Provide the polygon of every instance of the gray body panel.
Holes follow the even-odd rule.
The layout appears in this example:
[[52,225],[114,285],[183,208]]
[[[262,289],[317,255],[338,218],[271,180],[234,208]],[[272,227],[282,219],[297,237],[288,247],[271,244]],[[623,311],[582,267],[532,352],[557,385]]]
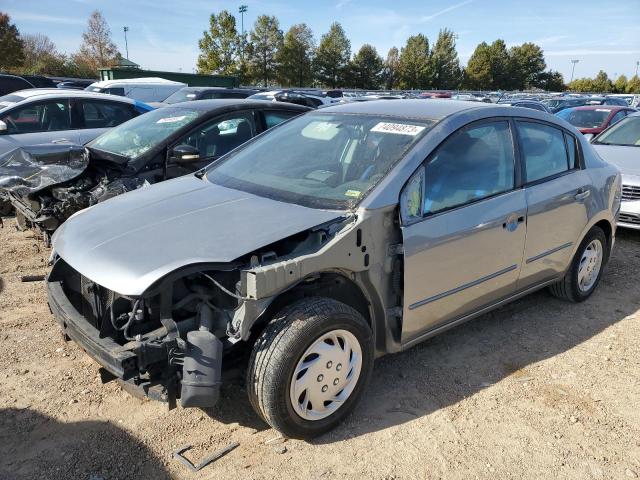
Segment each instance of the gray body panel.
[[513,217],[517,218],[526,214],[525,194],[521,189],[510,192],[428,218],[403,228],[405,259],[404,277],[405,293],[402,338],[403,343],[413,340],[425,331],[462,314],[513,293],[519,274],[526,231],[526,224],[517,224],[514,230],[504,228],[503,224]]

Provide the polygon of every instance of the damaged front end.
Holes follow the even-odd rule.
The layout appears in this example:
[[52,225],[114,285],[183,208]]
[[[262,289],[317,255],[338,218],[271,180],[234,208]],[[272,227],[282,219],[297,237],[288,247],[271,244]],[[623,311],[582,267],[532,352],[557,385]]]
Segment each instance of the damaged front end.
[[[122,379],[129,387],[153,399],[168,402],[170,408],[175,407],[179,398],[182,407],[211,407],[217,403],[221,383],[223,358],[239,358],[246,352],[252,327],[265,312],[277,291],[257,291],[256,278],[265,279],[265,273],[255,274],[271,264],[275,272],[283,261],[320,250],[342,228],[354,220],[343,217],[337,220],[286,238],[242,257],[234,263],[191,265],[171,273],[154,284],[140,296],[133,297],[121,295],[90,280],[74,269],[61,258],[53,258],[53,268],[47,280],[50,307],[61,327],[66,338],[76,342],[103,367],[102,380]],[[294,277],[293,272],[272,285],[280,291],[298,280],[285,277]]]
[[0,201],[10,202],[17,214],[18,225],[20,229],[34,228],[40,232],[47,241],[58,226],[76,212],[117,195],[142,187],[147,182],[138,178],[119,178],[121,174],[118,169],[104,163],[92,162],[89,150],[79,145],[61,144],[48,144],[17,148],[0,158]]

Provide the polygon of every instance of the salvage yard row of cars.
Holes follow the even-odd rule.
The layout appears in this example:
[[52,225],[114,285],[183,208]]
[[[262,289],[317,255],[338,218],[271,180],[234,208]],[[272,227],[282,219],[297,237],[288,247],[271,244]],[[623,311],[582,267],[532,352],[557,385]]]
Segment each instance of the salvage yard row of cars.
[[75,341],[100,364],[102,381],[118,380],[172,407],[209,407],[217,404],[227,365],[246,364],[246,388],[252,406],[267,423],[288,437],[311,438],[332,429],[356,406],[371,375],[375,357],[395,353],[530,292],[546,287],[557,297],[576,303],[587,299],[597,287],[615,242],[617,225],[640,228],[639,114],[620,106],[625,115],[617,123],[608,114],[610,126],[591,141],[567,120],[541,109],[445,99],[356,100],[338,103],[303,91],[260,92],[265,99],[198,100],[201,91],[191,89],[178,102],[138,115],[82,145],[52,144],[19,147],[0,158],[0,189],[13,205],[21,228],[36,227],[52,245],[51,269],[47,282],[49,305],[66,338]]

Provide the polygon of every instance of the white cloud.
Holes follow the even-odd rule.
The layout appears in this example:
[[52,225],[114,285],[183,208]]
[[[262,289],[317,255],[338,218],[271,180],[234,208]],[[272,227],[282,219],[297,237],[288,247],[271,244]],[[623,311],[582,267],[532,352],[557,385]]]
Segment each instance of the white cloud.
[[443,9],[433,14],[426,16],[420,17],[419,21],[422,23],[432,20],[451,11],[458,9],[471,3],[475,0],[467,0]]
[[75,25],[85,25],[88,21],[85,19],[53,16],[45,14],[38,14],[23,12],[16,12],[11,12],[11,17],[13,20],[29,22],[47,23],[51,23]]

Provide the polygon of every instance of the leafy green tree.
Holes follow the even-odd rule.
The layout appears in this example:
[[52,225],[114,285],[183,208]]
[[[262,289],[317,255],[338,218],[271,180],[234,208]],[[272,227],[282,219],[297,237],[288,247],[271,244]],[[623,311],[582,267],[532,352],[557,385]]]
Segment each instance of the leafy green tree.
[[616,93],[625,93],[628,81],[627,77],[624,75],[620,75],[616,80],[614,84],[614,88]]
[[614,88],[613,84],[604,70],[600,70],[596,76],[594,80],[594,86],[596,91],[601,92],[612,92]]
[[578,78],[569,83],[567,87],[570,91],[579,92],[595,92],[597,89],[595,85],[594,80],[590,78]]
[[212,13],[209,20],[209,30],[203,32],[203,36],[198,42],[200,52],[197,62],[197,68],[200,73],[229,75],[238,73],[239,68],[240,44],[241,39],[238,34],[236,26],[236,20],[234,16],[226,10],[222,10],[218,15]]
[[538,45],[528,42],[518,46],[512,47],[509,51],[510,62],[511,64],[509,68],[512,75],[512,83],[511,88],[520,90],[529,89],[540,86],[541,76],[547,67],[542,49]]
[[564,79],[561,73],[556,71],[551,70],[549,71],[540,73],[538,77],[537,84],[538,88],[548,91],[558,92],[566,90],[566,86],[564,82]]
[[322,84],[334,88],[345,83],[349,61],[351,54],[351,44],[339,22],[334,22],[327,33],[322,36],[315,56],[314,65],[314,69],[316,73],[316,79]]
[[502,39],[498,39],[489,46],[490,52],[491,71],[492,81],[490,88],[493,89],[514,89],[513,74],[513,70],[514,68],[505,43]]
[[278,19],[274,16],[260,15],[255,22],[254,27],[250,34],[250,42],[247,47],[247,53],[249,72],[249,76],[264,86],[268,86],[270,82],[276,79],[278,72],[278,51],[282,48],[283,42],[283,33],[280,29]]
[[464,81],[465,88],[474,89],[490,89],[493,81],[492,73],[491,56],[491,50],[489,46],[486,42],[481,42],[476,48],[470,57],[465,70]]
[[458,88],[461,80],[462,74],[455,43],[455,36],[453,32],[448,29],[440,30],[436,42],[431,51],[430,57],[433,76],[433,87],[437,89],[453,89]]
[[349,68],[350,78],[349,86],[353,86],[356,88],[371,90],[370,89],[379,89],[382,81],[382,71],[384,66],[384,62],[375,48],[369,44],[364,44],[350,62]]
[[382,75],[383,79],[384,87],[387,89],[393,89],[397,83],[397,79],[399,66],[399,52],[396,47],[392,47],[389,51],[386,58]]
[[296,86],[303,87],[312,85],[313,79],[312,64],[316,46],[312,30],[305,23],[294,25],[285,33],[283,44],[278,53],[277,57],[279,68],[279,73],[278,77],[281,84],[285,86]]
[[73,57],[73,61],[84,71],[93,71],[93,77],[98,68],[103,67],[107,67],[117,59],[120,53],[116,45],[112,41],[110,28],[100,11],[94,10],[89,18],[87,29],[82,35],[83,41],[78,52]]
[[427,37],[421,34],[410,36],[407,40],[406,46],[402,48],[399,58],[398,73],[399,87],[406,89],[422,89],[429,88],[431,81],[432,73],[429,55],[429,45]]
[[634,75],[627,83],[626,88],[626,93],[636,94],[640,94],[640,79],[638,75]]
[[489,45],[485,41],[478,45],[469,60],[465,72],[465,87],[475,89],[491,89],[500,90],[513,88],[514,83],[513,78],[513,65],[504,41],[499,39]]
[[10,17],[6,14],[0,11],[0,71],[11,71],[21,66],[24,61],[23,42],[16,26],[10,22]]

